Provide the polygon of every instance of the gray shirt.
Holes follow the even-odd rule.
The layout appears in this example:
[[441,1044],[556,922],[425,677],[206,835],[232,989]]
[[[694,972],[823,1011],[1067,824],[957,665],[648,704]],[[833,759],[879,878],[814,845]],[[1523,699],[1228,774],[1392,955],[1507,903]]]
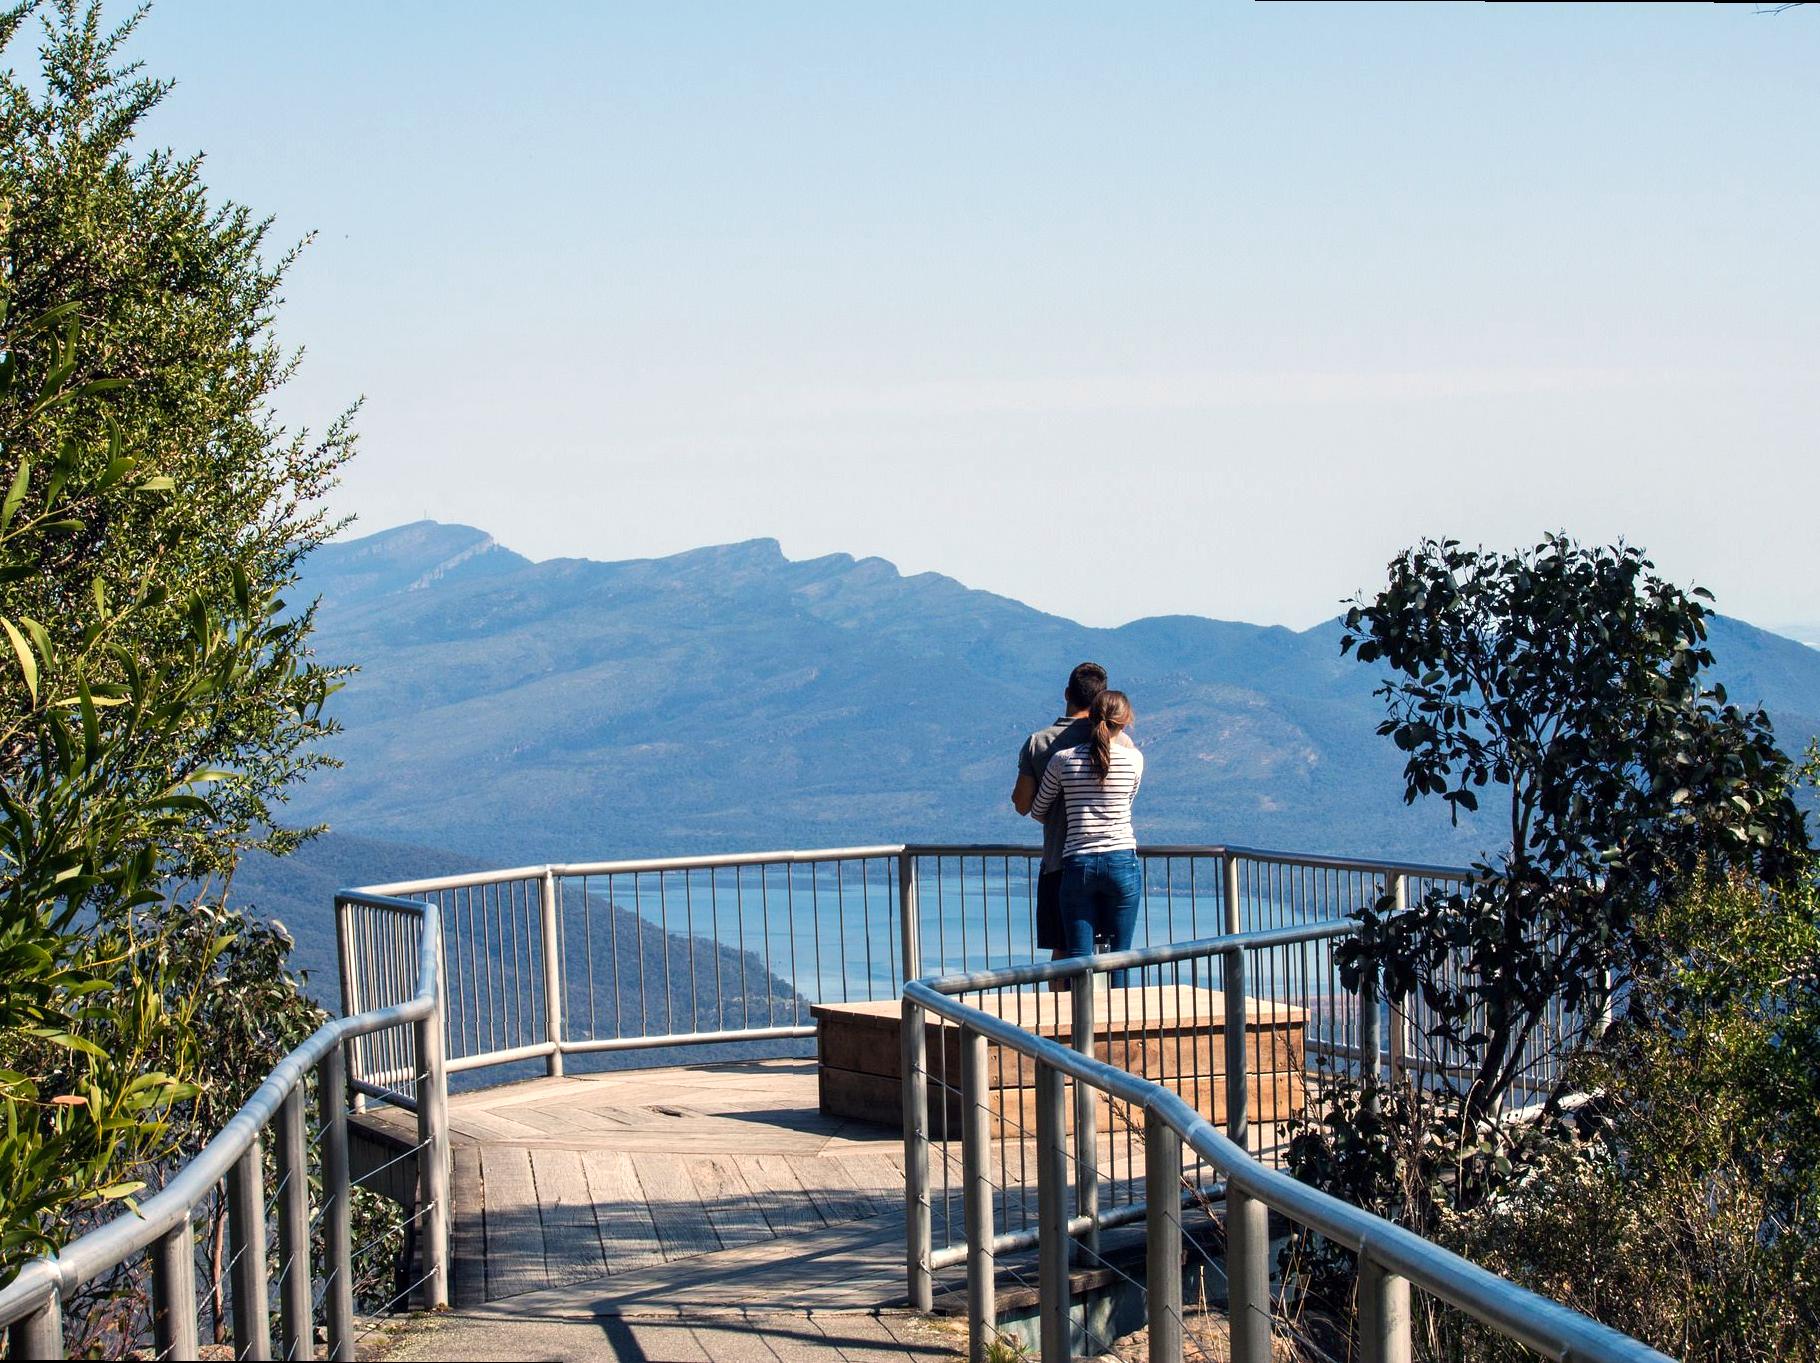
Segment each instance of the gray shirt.
[[[1091,721],[1085,717],[1070,719],[1063,715],[1049,726],[1029,735],[1019,752],[1018,767],[1020,776],[1027,776],[1040,785],[1052,755],[1059,751],[1085,743],[1090,737]],[[1044,873],[1059,871],[1067,835],[1067,815],[1064,801],[1059,799],[1050,806],[1044,819],[1044,842],[1041,868]]]

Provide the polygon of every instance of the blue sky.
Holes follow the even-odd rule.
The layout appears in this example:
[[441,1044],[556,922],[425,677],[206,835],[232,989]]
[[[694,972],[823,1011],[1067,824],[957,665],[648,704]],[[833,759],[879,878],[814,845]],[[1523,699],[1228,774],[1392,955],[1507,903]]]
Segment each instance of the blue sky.
[[1550,527],[1646,544],[1671,575],[1710,586],[1730,612],[1768,623],[1820,619],[1811,547],[1820,506],[1820,167],[1813,94],[1820,77],[1820,7],[1764,16],[1748,6],[1333,5],[290,4],[160,0],[133,46],[151,70],[180,82],[149,128],[152,142],[207,151],[211,187],[277,217],[277,239],[320,234],[294,275],[280,334],[310,351],[284,415],[317,424],[364,393],[363,450],[335,501],[370,530],[425,515],[483,525],[521,553],[620,559],[769,534],[791,555],[876,554],[1100,624],[1176,610],[1305,626],[1381,576],[1384,561],[1423,532],[1515,545]]

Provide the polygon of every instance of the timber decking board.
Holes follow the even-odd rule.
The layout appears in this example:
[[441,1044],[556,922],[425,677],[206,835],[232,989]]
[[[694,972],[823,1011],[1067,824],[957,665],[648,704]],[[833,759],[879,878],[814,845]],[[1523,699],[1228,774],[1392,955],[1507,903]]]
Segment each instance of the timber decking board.
[[549,1282],[560,1284],[600,1277],[607,1270],[594,1205],[579,1152],[559,1149],[536,1149],[530,1155],[535,1178],[538,1210],[544,1233],[546,1266]]
[[485,1192],[486,1258],[486,1287],[489,1300],[549,1285],[542,1222],[538,1206],[530,1151],[522,1146],[491,1144],[481,1148],[482,1179]]
[[628,1153],[594,1148],[581,1154],[608,1273],[620,1273],[663,1261],[663,1253],[654,1225],[645,1210],[643,1194]]
[[640,1153],[632,1155],[632,1164],[644,1194],[646,1205],[667,1260],[714,1252],[724,1248],[701,1203],[700,1196],[680,1157],[673,1154]]
[[774,1237],[772,1228],[754,1199],[734,1156],[704,1156],[687,1160],[687,1170],[721,1241],[728,1249]]

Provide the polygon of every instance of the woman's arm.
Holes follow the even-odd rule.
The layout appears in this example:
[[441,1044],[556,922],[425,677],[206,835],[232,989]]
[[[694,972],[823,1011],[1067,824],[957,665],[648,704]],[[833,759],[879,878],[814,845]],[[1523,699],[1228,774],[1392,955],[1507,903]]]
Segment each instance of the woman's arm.
[[1041,820],[1046,817],[1051,806],[1061,793],[1060,774],[1061,757],[1057,755],[1046,767],[1034,801],[1029,810],[1031,817]]

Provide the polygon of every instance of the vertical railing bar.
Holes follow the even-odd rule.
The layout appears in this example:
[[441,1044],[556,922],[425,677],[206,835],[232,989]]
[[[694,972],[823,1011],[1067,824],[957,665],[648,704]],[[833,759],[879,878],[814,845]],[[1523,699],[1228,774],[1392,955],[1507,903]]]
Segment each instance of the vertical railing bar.
[[[1074,1187],[1076,1216],[1087,1218],[1089,1225],[1082,1237],[1083,1257],[1097,1261],[1099,1246],[1099,1183],[1097,1167],[1097,1095],[1093,1087],[1077,1079],[1074,1083],[1075,1147]],[[1096,1020],[1094,1014],[1095,993],[1093,975],[1086,974],[1076,978],[1076,986],[1071,992],[1072,1013],[1071,1026],[1073,1049],[1089,1058],[1095,1055]]]
[[1180,1363],[1184,1356],[1181,1200],[1183,1155],[1180,1135],[1153,1111],[1145,1111],[1146,1272],[1145,1303],[1149,1338],[1148,1357],[1151,1363]]
[[[592,927],[592,896],[588,876],[584,874],[581,878],[584,946],[586,958],[588,1009],[588,1033],[590,1041],[599,1038],[597,1011],[594,952],[594,935]],[[612,921],[610,912],[608,920],[610,926]]]
[[[775,1026],[775,1000],[769,983],[775,976],[772,966],[771,935],[768,900],[768,867],[761,865],[758,869],[761,916],[761,932],[765,950],[764,961],[766,976],[766,1027]],[[794,980],[791,987],[794,993]]]
[[450,1150],[447,1113],[447,1085],[443,1049],[440,1007],[434,1007],[413,1024],[419,1070],[416,1088],[418,1152],[418,1238],[422,1260],[424,1305],[431,1310],[445,1308],[449,1303]]
[[262,1154],[262,1140],[256,1134],[230,1171],[228,1179],[230,1237],[234,1255],[230,1271],[233,1331],[236,1359],[269,1360],[271,1356]]
[[696,947],[696,936],[693,926],[692,895],[692,875],[686,867],[682,872],[684,880],[685,912],[685,922],[689,943],[688,953],[690,989],[690,1028],[695,1031],[701,1026],[695,953]]
[[[351,1252],[351,1219],[345,1059],[343,1045],[331,1045],[317,1066],[317,1099],[321,1149],[325,1291],[324,1301],[329,1359],[352,1360],[355,1355]],[[190,1357],[194,1354],[180,1353],[177,1357]]]
[[743,867],[735,864],[735,909],[739,958],[739,972],[743,1027],[750,1029],[750,1002],[749,965],[745,946],[743,880]]
[[675,1034],[673,976],[671,962],[671,934],[668,923],[666,876],[660,869],[657,874],[662,942],[662,956],[664,975],[665,1030],[669,1034]]
[[305,1129],[305,1086],[299,1081],[284,1098],[278,1114],[277,1173],[280,1185],[278,1216],[279,1259],[285,1271],[280,1287],[281,1350],[285,1359],[305,1359],[313,1356],[313,1337],[309,1219],[309,1191]]
[[1412,1321],[1409,1282],[1384,1268],[1367,1252],[1360,1255],[1358,1262],[1358,1310],[1359,1356],[1362,1363],[1409,1363],[1412,1358]]
[[613,988],[613,1034],[616,1039],[624,1036],[622,1013],[623,991],[621,977],[619,944],[621,911],[618,906],[614,892],[614,876],[610,871],[606,877],[607,885],[606,891],[610,938],[611,969]]
[[[793,889],[793,866],[786,862],[783,867],[785,876],[786,916],[788,934],[792,993],[792,1025],[800,1025],[803,994],[797,962],[797,947]],[[822,995],[819,977],[816,978],[814,1002],[820,1002]]]
[[725,1030],[724,992],[723,985],[723,955],[720,936],[718,890],[715,868],[710,867],[708,871],[711,924],[710,938],[714,945],[714,956],[717,1030]]
[[839,947],[843,1004],[850,1001],[850,983],[847,959],[847,935],[845,929],[842,863],[836,861],[833,867],[836,879],[836,900],[837,918],[836,933]]
[[964,1223],[967,1243],[967,1302],[970,1363],[986,1363],[989,1343],[996,1332],[994,1280],[996,1270],[993,1246],[993,1191],[989,1175],[990,1143],[989,1079],[986,1072],[987,1045],[985,1036],[964,1026],[960,1030]]
[[902,952],[902,980],[909,981],[921,976],[921,929],[915,855],[907,848],[897,854],[898,891],[897,904]]
[[911,1308],[925,1313],[933,1309],[932,1244],[929,1161],[930,1140],[925,1012],[907,997],[902,1005],[901,1059],[906,1181],[906,1227],[908,1295]]
[[642,1036],[650,1034],[650,1024],[646,985],[645,955],[643,944],[644,917],[640,873],[633,870],[632,877],[635,971],[637,977],[639,1005],[636,1034]]
[[[153,1340],[158,1357],[188,1360],[199,1356],[193,1223],[187,1215],[177,1225],[157,1239],[152,1248]],[[30,1353],[15,1344],[11,1355],[16,1358],[46,1355]],[[61,1346],[55,1356],[61,1357]]]
[[552,1049],[546,1059],[546,1074],[552,1078],[564,1074],[563,982],[566,974],[562,960],[562,929],[559,912],[557,882],[553,871],[546,868],[540,882],[539,905],[543,971],[544,1017],[546,1038]]
[[[1044,1363],[1067,1363],[1071,1356],[1071,1312],[1067,1218],[1067,1181],[1063,1075],[1039,1059],[1035,1063],[1037,1119],[1039,1299],[1041,1358]],[[1084,976],[1076,984],[1091,984]]]

